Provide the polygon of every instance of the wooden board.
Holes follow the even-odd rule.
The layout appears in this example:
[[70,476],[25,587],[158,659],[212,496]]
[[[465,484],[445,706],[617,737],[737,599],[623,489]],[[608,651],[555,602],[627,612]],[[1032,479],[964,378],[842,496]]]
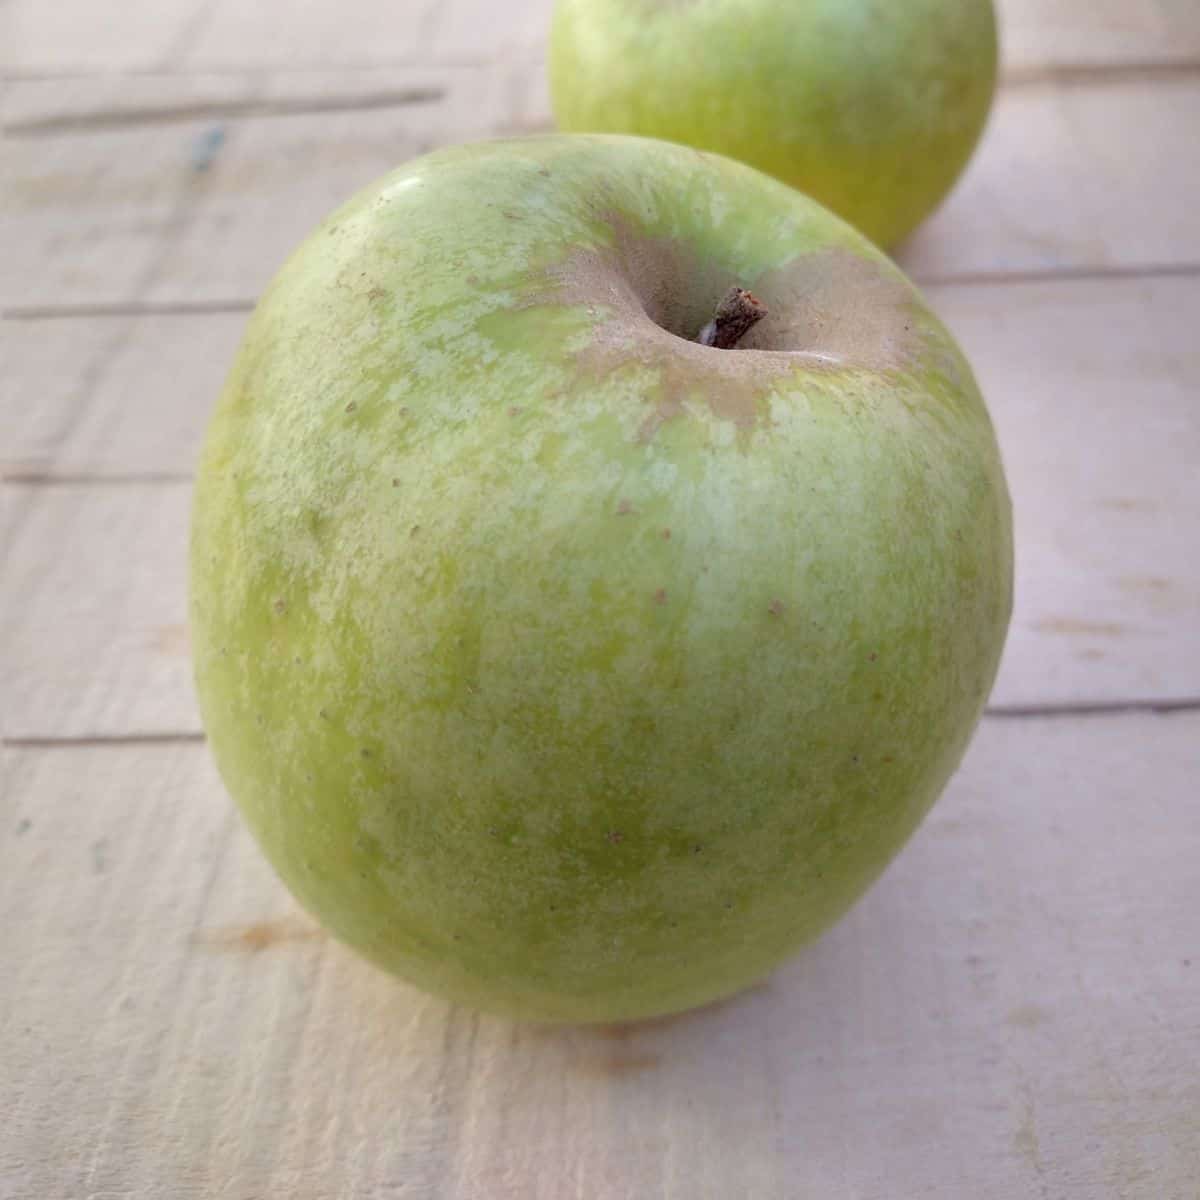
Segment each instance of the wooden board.
[[7,434],[0,452],[0,469],[13,482],[190,478],[205,425],[242,334],[247,312],[198,315],[89,317],[9,322],[5,371],[0,384],[0,416]]
[[6,499],[10,511],[0,631],[0,656],[5,673],[0,724],[7,739],[104,736],[125,738],[200,731],[193,699],[186,622],[186,566],[189,483],[118,486],[69,485],[44,488],[8,487]]
[[[11,311],[37,311],[75,306],[244,304],[255,297],[298,241],[348,196],[402,161],[444,142],[484,135],[517,122],[531,100],[501,79],[469,71],[446,81],[440,98],[363,111],[283,112],[277,115],[178,120],[12,138],[9,149],[15,176],[7,236],[9,262],[0,296]],[[1122,83],[1070,88],[1029,87],[1002,93],[979,155],[945,206],[900,250],[900,261],[920,280],[1050,271],[1127,271],[1169,264],[1200,264],[1200,162],[1193,131],[1200,126],[1200,76],[1165,82],[1148,91]]]
[[1193,798],[1200,759],[1200,714],[986,722],[958,777],[910,846],[846,920],[760,988],[708,1012],[605,1031],[525,1028],[452,1008],[391,980],[329,942],[283,892],[230,808],[203,746],[71,748],[10,752],[10,789],[0,824],[0,913],[10,977],[0,996],[6,1070],[0,1078],[0,1187],[7,1200],[206,1200],[418,1198],[436,1200],[681,1200],[818,1197],[822,1200],[1014,1200],[1192,1200],[1200,1168],[1200,811]]
[[1195,64],[1200,57],[1200,8],[1190,0],[997,0],[1002,36],[1003,54],[1010,78],[1021,79],[1067,67],[1099,68],[1137,64]]
[[[367,182],[411,157],[445,143],[496,130],[508,120],[504,77],[476,71],[432,76],[424,71],[394,85],[395,102],[382,108],[352,106],[369,98],[365,92],[345,92],[345,104],[327,99],[325,111],[309,112],[288,91],[256,94],[249,88],[182,90],[172,81],[156,102],[144,88],[137,88],[138,104],[166,114],[162,119],[102,122],[94,129],[67,116],[67,132],[39,131],[38,104],[26,103],[8,154],[15,179],[4,245],[10,263],[0,296],[10,313],[74,305],[109,306],[148,300],[160,304],[212,305],[251,300],[293,247],[316,222]],[[133,102],[112,98],[106,111],[118,115]]]
[[438,105],[454,94],[465,105],[477,104],[474,121],[486,124],[491,105],[502,98],[513,77],[533,74],[531,67],[499,62],[470,67],[336,68],[207,72],[85,75],[24,79],[10,85],[5,96],[5,128],[10,137],[25,138],[193,121],[220,120],[346,110],[368,111],[383,108]]
[[1127,271],[1200,264],[1200,208],[1184,193],[1200,187],[1200,154],[1196,153],[1194,131],[1200,124],[1200,73],[1141,87],[1136,78],[1062,88],[1038,86],[1006,90],[999,95],[980,149],[948,200],[897,252],[901,265],[921,280],[1043,272]]
[[[9,0],[7,60],[9,70],[20,75],[153,70],[233,70],[279,66],[291,69],[335,64],[360,68],[418,61],[460,62],[503,57],[536,57],[543,49],[553,0],[510,0],[502,6],[481,6],[468,0],[386,2],[382,0],[347,0],[339,4],[297,4],[282,0],[260,0],[249,7],[239,0],[127,0],[117,7],[98,5],[92,0]],[[1192,0],[997,0],[1006,61],[1016,73],[1061,66],[1105,66],[1115,63],[1172,63],[1200,58],[1200,17]]]
[[[1193,0],[1001,0],[1006,57],[1001,95],[984,145],[958,190],[901,253],[972,357],[995,416],[1014,492],[1019,544],[1017,614],[994,702],[961,771],[915,840],[850,917],[762,988],[713,1011],[619,1030],[539,1031],[458,1011],[386,978],[327,940],[281,889],[230,807],[202,741],[191,691],[184,600],[189,485],[199,435],[253,298],[300,234],[357,187],[424,148],[490,134],[546,128],[549,110],[540,56],[549,2],[287,0],[10,0],[0,6],[7,182],[0,298],[9,309],[0,356],[0,562],[0,730],[0,1196],[5,1200],[524,1200],[760,1197],[764,1200],[1195,1200],[1200,1168],[1200,630],[1200,341],[1200,6]],[[1187,711],[1071,713],[1130,705]]]
[[1188,278],[1063,280],[1027,285],[941,287],[930,296],[961,342],[977,373],[996,423],[1014,500],[1017,570],[1014,620],[993,704],[1005,706],[1200,697],[1200,406],[1195,402],[1200,385],[1200,281],[1200,275]]

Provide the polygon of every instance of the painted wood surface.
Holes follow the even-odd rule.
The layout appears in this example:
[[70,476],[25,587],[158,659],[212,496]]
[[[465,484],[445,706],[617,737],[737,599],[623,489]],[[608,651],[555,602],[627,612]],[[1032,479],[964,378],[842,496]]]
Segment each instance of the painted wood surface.
[[1200,7],[1191,0],[1004,0],[1005,80],[984,145],[958,190],[899,254],[967,349],[994,413],[1014,493],[1019,547],[1017,613],[991,712],[942,802],[882,880],[844,921],[758,991],[694,1016],[606,1031],[531,1030],[453,1008],[389,980],[327,940],[277,883],[230,807],[203,743],[192,697],[184,601],[189,484],[203,426],[253,300],[296,238],[353,190],[403,159],[447,141],[546,127],[548,108],[540,62],[548,0],[309,4],[234,0],[11,0],[0,6],[7,220],[0,226],[0,340],[0,728],[0,1196],[5,1200],[400,1200],[627,1200],[745,1196],[770,1200],[1196,1200],[1200,1166],[1200,508],[1200,153]]
[[6,1120],[0,1126],[0,1175],[6,1200],[199,1200],[288,1196],[297,1200],[563,1200],[726,1200],[732,1196],[834,1200],[1193,1199],[1200,1172],[1200,880],[1199,715],[1185,714],[987,720],[948,794],[891,869],[848,918],[761,988],[708,1012],[605,1031],[524,1028],[453,1008],[392,981],[331,942],[288,900],[230,808],[203,745],[81,746],[9,751],[0,899],[8,982],[0,994]]
[[[509,0],[503,5],[483,5],[474,0],[345,0],[338,4],[298,4],[285,0],[260,0],[249,6],[238,0],[125,0],[119,5],[98,4],[93,0],[8,0],[5,60],[9,71],[21,77],[88,73],[320,68],[333,65],[360,68],[430,62],[455,63],[537,58],[543,51],[552,0]],[[1007,70],[1014,75],[1051,69],[1125,67],[1131,64],[1194,63],[1200,56],[1200,14],[1191,0],[997,0]]]
[[[123,305],[212,307],[246,305],[256,297],[296,243],[346,198],[394,166],[441,143],[529,124],[531,99],[505,73],[473,71],[395,81],[401,101],[377,108],[304,111],[291,101],[270,114],[225,117],[211,106],[196,118],[191,89],[180,99],[174,81],[159,81],[166,92],[156,103],[183,113],[180,119],[122,122],[38,132],[37,106],[28,105],[8,148],[15,175],[6,240],[10,268],[0,282],[0,298],[10,311],[29,314]],[[1149,89],[1131,81],[1060,87],[1041,85],[1003,91],[977,156],[946,204],[897,253],[902,264],[921,282],[1041,273],[1132,272],[1200,266],[1200,154],[1195,153],[1195,129],[1200,127],[1200,71],[1195,77],[1166,77]]]

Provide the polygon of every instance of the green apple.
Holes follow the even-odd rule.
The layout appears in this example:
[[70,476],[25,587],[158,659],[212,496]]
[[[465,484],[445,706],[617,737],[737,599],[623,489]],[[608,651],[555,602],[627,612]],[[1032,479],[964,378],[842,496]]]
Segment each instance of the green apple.
[[[299,248],[261,299],[220,400],[201,460],[193,519],[191,612],[202,715],[224,780],[282,879],[331,931],[380,965],[427,989],[487,1009],[540,1020],[613,1021],[676,1011],[727,995],[759,979],[848,908],[907,839],[960,760],[993,680],[1011,608],[1010,506],[992,429],[967,363],[914,288],[871,243],[806,197],[745,165],[667,143],[617,136],[551,136],[446,149],[408,164],[348,202]],[[747,285],[769,312],[731,349],[698,342],[727,291]]]
[[803,190],[857,226],[880,245],[889,247],[915,227],[942,199],[964,167],[982,131],[994,91],[997,50],[992,0],[568,0],[558,0],[550,40],[550,85],[555,116],[563,130],[632,133],[668,139],[738,158]]

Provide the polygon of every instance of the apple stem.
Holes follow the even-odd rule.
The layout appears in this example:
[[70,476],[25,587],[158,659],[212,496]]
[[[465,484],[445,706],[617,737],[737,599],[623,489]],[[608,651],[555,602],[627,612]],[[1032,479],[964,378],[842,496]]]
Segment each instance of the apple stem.
[[724,349],[733,348],[747,331],[768,314],[768,308],[748,290],[735,286],[722,298],[715,311],[713,319],[706,324],[700,332],[698,340],[701,345]]

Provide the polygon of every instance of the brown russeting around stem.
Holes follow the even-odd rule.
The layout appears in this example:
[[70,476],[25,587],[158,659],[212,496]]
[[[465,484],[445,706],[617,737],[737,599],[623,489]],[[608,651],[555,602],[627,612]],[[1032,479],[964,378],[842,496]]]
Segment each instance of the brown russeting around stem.
[[735,286],[725,295],[716,308],[713,319],[704,326],[697,339],[701,345],[724,349],[732,349],[750,328],[767,315],[767,307],[748,290]]

